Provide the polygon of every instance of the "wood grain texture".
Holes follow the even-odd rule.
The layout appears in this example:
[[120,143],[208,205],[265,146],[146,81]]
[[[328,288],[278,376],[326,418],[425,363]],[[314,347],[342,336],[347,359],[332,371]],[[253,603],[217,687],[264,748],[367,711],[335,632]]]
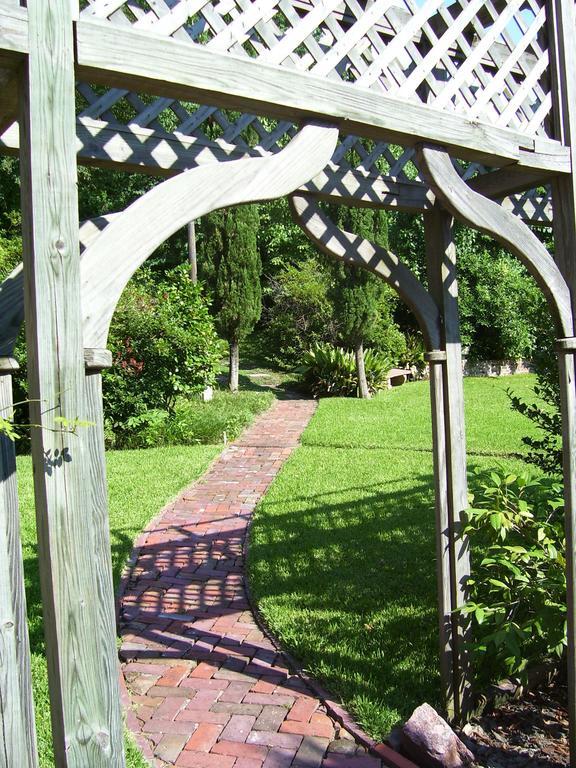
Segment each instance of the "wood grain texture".
[[[9,356],[13,354],[18,335],[24,318],[24,277],[22,265],[20,263],[0,285],[0,356]],[[110,214],[81,223],[80,229],[80,247],[81,251],[85,250],[100,234],[105,227],[117,214]]]
[[[571,291],[572,314],[576,317],[576,54],[574,47],[574,32],[576,17],[573,4],[568,0],[550,0],[546,3],[550,57],[552,108],[553,121],[551,134],[570,147],[573,172],[569,177],[554,179],[552,183],[553,226],[555,246],[555,259]],[[576,764],[576,429],[575,356],[559,349],[565,511],[567,606],[567,668],[570,764]]]
[[192,169],[162,183],[151,190],[130,206],[108,226],[92,246],[86,249],[82,262],[82,296],[84,319],[84,344],[88,347],[106,347],[109,325],[118,300],[132,274],[165,239],[192,220],[218,208],[275,198],[289,194],[312,178],[326,165],[333,153],[338,136],[337,128],[309,123],[279,154],[269,157],[240,160]]
[[28,16],[26,10],[22,8],[18,8],[14,3],[2,3],[0,6],[0,12],[2,19],[0,26],[0,50],[4,52],[11,52],[15,54],[27,54],[29,45],[28,38]]
[[337,260],[347,263],[351,263],[371,271],[383,278],[398,294],[414,313],[424,336],[426,345],[429,350],[440,348],[440,317],[437,305],[409,268],[404,265],[396,255],[378,245],[337,227],[312,199],[297,194],[291,196],[290,201],[294,219],[307,235],[324,253]]
[[116,660],[116,644],[102,632],[103,614],[111,612],[111,606],[98,604],[103,595],[101,576],[107,564],[96,560],[101,555],[98,532],[94,530],[92,506],[86,489],[90,488],[90,447],[87,427],[72,434],[57,419],[87,419],[80,305],[79,230],[76,182],[73,30],[71,0],[28,0],[30,50],[21,95],[22,149],[21,153],[27,353],[32,422],[42,427],[32,430],[32,440],[39,555],[55,758],[58,768],[121,768],[124,764],[117,674],[111,672]]
[[576,376],[575,366],[576,360],[574,352],[560,351],[558,358],[559,364],[562,424],[563,466],[565,508],[567,613],[567,674],[569,730],[571,764],[574,764],[576,753],[576,711],[575,704],[576,685],[575,630],[576,576],[576,516],[575,512],[576,502]]
[[[32,695],[29,648],[19,516],[15,452],[14,443],[4,435],[0,435],[0,733],[0,768],[14,768],[16,756],[21,768],[36,768],[38,761],[36,745],[34,711]],[[14,360],[4,357],[0,361],[0,411],[5,418],[12,413],[12,377],[9,373],[18,367]]]
[[419,141],[437,142],[447,146],[458,156],[496,165],[514,162],[531,167],[543,167],[563,174],[570,171],[566,149],[556,142],[538,139],[538,149],[533,138],[506,128],[500,128],[448,112],[363,89],[356,86],[245,58],[238,57],[141,31],[81,18],[77,25],[78,74],[87,81],[100,82],[117,87],[195,101],[293,120],[300,120],[312,117],[336,123],[344,134],[350,133],[412,146]]
[[473,191],[457,174],[445,149],[421,145],[417,152],[419,168],[437,197],[454,216],[472,227],[491,235],[501,243],[523,263],[536,280],[546,297],[559,329],[559,335],[572,336],[573,326],[570,291],[558,267],[542,243],[520,219],[492,201]]
[[430,383],[435,499],[436,570],[439,614],[439,648],[441,687],[444,710],[449,721],[457,714],[454,683],[454,647],[452,617],[452,566],[449,505],[448,501],[446,436],[445,430],[444,377],[443,371],[445,356],[443,360],[435,360],[428,355],[430,370]]
[[0,135],[18,118],[18,106],[19,84],[17,74],[11,70],[0,70]]
[[424,227],[429,290],[440,309],[442,320],[442,346],[447,356],[442,368],[443,380],[443,418],[446,480],[448,509],[448,542],[450,562],[450,585],[452,608],[453,694],[454,717],[459,720],[470,709],[471,681],[469,654],[464,645],[469,641],[469,619],[460,614],[454,614],[466,601],[467,590],[466,582],[470,575],[470,556],[468,539],[462,533],[463,514],[468,505],[463,379],[456,269],[456,254],[452,231],[452,217],[437,207],[424,215]]

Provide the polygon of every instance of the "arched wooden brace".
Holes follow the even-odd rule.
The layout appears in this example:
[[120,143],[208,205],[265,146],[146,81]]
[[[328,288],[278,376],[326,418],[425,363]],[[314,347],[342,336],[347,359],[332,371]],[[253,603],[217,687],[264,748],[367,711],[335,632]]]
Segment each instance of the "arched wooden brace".
[[287,195],[310,180],[326,166],[334,151],[338,137],[338,128],[315,123],[306,124],[282,151],[269,157],[244,159],[194,168],[159,184],[137,200],[110,224],[92,246],[87,249],[82,262],[82,295],[84,322],[84,346],[91,348],[102,348],[106,346],[109,327],[115,307],[130,277],[155,249],[171,235],[190,221],[219,208],[277,198]]
[[472,190],[459,176],[453,167],[450,156],[443,147],[419,145],[417,149],[418,166],[435,195],[453,216],[472,227],[492,236],[501,243],[519,259],[532,275],[545,295],[562,336],[570,338],[573,334],[573,322],[570,291],[558,267],[545,247],[524,222],[495,202]]
[[371,242],[337,227],[313,200],[301,195],[292,195],[291,206],[295,220],[313,242],[330,257],[368,269],[383,278],[413,311],[422,330],[428,351],[426,357],[430,367],[430,385],[434,456],[437,568],[439,612],[440,667],[443,696],[446,712],[450,718],[457,717],[461,709],[461,670],[467,668],[467,655],[453,617],[454,604],[453,585],[456,580],[453,533],[450,515],[450,478],[447,461],[447,446],[450,427],[450,416],[445,395],[446,352],[442,348],[442,319],[437,303],[409,269],[393,253]]
[[512,252],[530,271],[545,295],[562,338],[558,341],[563,440],[567,597],[568,639],[568,675],[571,758],[575,759],[576,745],[576,607],[575,595],[576,575],[575,551],[576,547],[576,494],[574,490],[574,480],[576,468],[576,403],[574,357],[576,342],[573,335],[574,323],[570,290],[560,270],[544,246],[524,223],[481,195],[472,191],[455,173],[445,148],[422,146],[418,150],[419,165],[434,192],[448,210],[465,223],[492,236]]

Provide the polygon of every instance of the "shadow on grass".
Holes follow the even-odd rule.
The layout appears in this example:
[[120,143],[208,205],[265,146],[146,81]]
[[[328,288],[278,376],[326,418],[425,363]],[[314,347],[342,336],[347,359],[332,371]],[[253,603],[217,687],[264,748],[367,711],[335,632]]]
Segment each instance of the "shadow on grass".
[[[308,496],[264,502],[252,528],[249,556],[250,584],[268,623],[301,662],[355,709],[372,734],[382,736],[381,728],[389,728],[397,718],[408,716],[424,699],[437,706],[439,702],[438,650],[433,495],[432,473],[414,476],[411,488],[402,490],[397,485],[349,488]],[[366,699],[382,712],[363,716]],[[347,501],[336,501],[336,496],[347,496]]]
[[[251,375],[241,372],[239,375],[239,391],[267,392],[272,392],[277,399],[309,399],[310,396],[298,389],[296,377],[292,377],[288,374],[280,376],[276,376],[263,370],[261,380],[256,373]],[[225,389],[227,386],[227,377],[224,373],[218,376],[218,383],[221,388]]]

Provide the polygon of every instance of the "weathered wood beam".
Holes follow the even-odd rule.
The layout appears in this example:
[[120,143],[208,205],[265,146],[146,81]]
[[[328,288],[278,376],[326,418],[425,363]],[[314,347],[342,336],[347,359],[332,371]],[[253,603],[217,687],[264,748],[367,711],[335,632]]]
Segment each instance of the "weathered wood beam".
[[572,336],[572,312],[570,291],[558,267],[542,243],[524,222],[498,204],[473,191],[457,174],[447,153],[444,148],[421,145],[417,149],[418,166],[422,174],[439,200],[455,217],[472,227],[491,235],[519,259],[533,276],[544,293],[558,326],[559,335]]
[[424,227],[429,290],[439,307],[442,318],[442,348],[445,352],[445,359],[442,365],[442,396],[443,414],[436,415],[444,432],[443,439],[435,448],[438,463],[443,464],[446,475],[447,507],[448,526],[444,532],[443,547],[447,547],[449,562],[449,581],[452,615],[451,645],[453,656],[453,681],[452,696],[447,703],[449,718],[460,719],[470,711],[472,685],[469,654],[466,645],[469,641],[469,619],[459,612],[466,600],[467,588],[466,583],[470,575],[470,558],[468,538],[462,534],[463,515],[468,505],[463,379],[456,267],[456,253],[452,230],[452,217],[437,205],[434,210],[424,215]]
[[[572,317],[576,318],[576,70],[576,52],[574,48],[574,33],[576,18],[573,4],[568,0],[547,0],[546,7],[550,56],[553,135],[570,147],[573,171],[570,176],[552,181],[552,202],[554,209],[554,223],[555,259],[571,291]],[[576,764],[576,412],[575,349],[573,343],[559,345],[559,361],[562,428],[564,494],[564,513],[566,544],[567,622],[567,669],[570,765]]]
[[[27,54],[29,49],[28,36],[28,15],[26,9],[17,7],[13,4],[3,3],[0,6],[1,23],[0,26],[0,51],[5,54]],[[13,59],[14,63],[23,57],[20,56]],[[9,60],[8,55],[5,60]]]
[[74,70],[72,7],[70,0],[28,0],[30,45],[21,94],[21,146],[23,230],[28,375],[31,403],[32,439],[38,542],[55,759],[58,768],[122,768],[124,760],[114,628],[109,619],[113,597],[102,574],[110,569],[110,553],[102,560],[90,496],[89,444],[81,426],[71,432],[65,424],[87,416],[81,318],[78,207],[76,184]]
[[19,82],[17,74],[12,70],[0,70],[0,134],[4,132],[18,117]]
[[84,317],[84,341],[86,347],[105,348],[111,319],[118,300],[132,274],[160,244],[190,221],[219,208],[280,197],[289,194],[312,178],[327,164],[335,149],[339,130],[324,124],[307,124],[280,153],[266,157],[244,159],[198,167],[163,182],[139,198],[111,223],[85,252],[82,262],[82,297]]
[[[30,665],[30,660],[20,527],[15,451],[14,443],[3,433],[0,437],[0,675],[0,768],[12,768],[16,762],[23,768],[36,768],[38,761]],[[10,357],[0,357],[0,414],[9,420],[13,411],[12,373],[18,370],[17,362]]]
[[471,189],[491,199],[497,199],[544,185],[549,184],[553,174],[539,169],[522,169],[509,166],[508,167],[476,176],[467,182]]
[[452,606],[452,562],[450,512],[448,486],[444,385],[444,371],[447,353],[443,350],[434,350],[426,353],[425,358],[429,365],[434,477],[435,502],[436,571],[439,615],[439,651],[443,706],[448,720],[455,718],[457,709],[454,668],[455,662],[455,653]]
[[504,165],[512,163],[563,173],[570,173],[568,151],[558,143],[534,138],[447,112],[440,112],[425,105],[389,97],[342,82],[336,82],[253,60],[215,52],[205,48],[106,23],[82,20],[77,23],[77,60],[81,79],[139,91],[196,101],[299,121],[310,117],[327,120],[338,125],[342,133],[364,136],[412,146],[421,141],[440,143],[450,148],[456,156],[476,160],[488,165]]

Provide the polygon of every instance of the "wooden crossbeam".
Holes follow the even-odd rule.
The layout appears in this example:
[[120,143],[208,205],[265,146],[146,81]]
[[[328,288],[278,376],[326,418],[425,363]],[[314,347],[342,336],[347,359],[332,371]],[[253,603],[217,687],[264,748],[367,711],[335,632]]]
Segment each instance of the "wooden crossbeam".
[[514,163],[531,168],[545,168],[557,173],[569,173],[568,150],[557,142],[530,137],[509,129],[499,128],[452,113],[441,113],[424,104],[414,103],[359,89],[352,84],[318,78],[309,74],[265,64],[259,61],[215,52],[201,46],[194,46],[169,38],[165,39],[137,30],[81,19],[77,24],[78,63],[82,79],[131,90],[196,101],[292,120],[300,120],[312,116],[338,124],[342,133],[395,142],[409,147],[422,140],[440,143],[451,148],[456,156],[498,166]]
[[18,116],[19,95],[18,78],[17,74],[12,70],[0,69],[0,134],[16,120]]

